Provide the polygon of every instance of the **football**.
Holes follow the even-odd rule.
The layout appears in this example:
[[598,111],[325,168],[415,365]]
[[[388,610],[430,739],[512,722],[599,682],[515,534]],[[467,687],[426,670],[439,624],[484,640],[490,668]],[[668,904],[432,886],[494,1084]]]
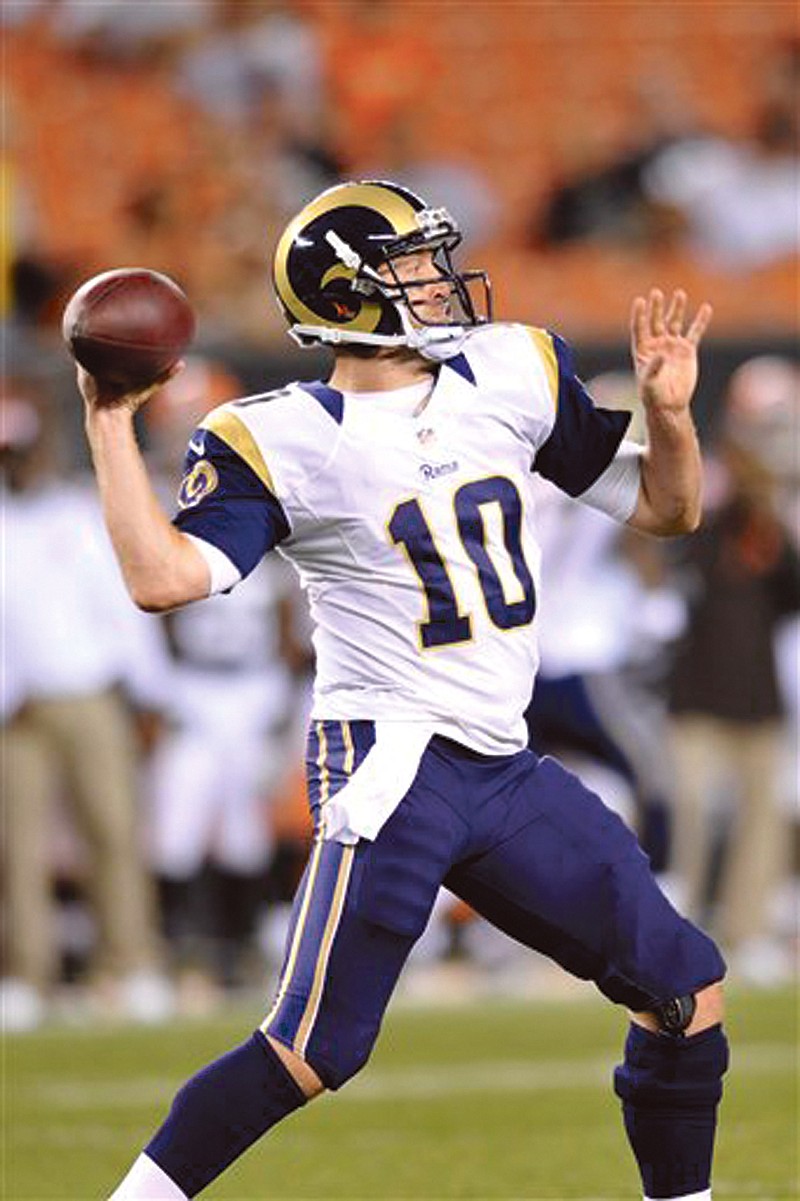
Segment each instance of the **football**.
[[194,336],[195,320],[190,303],[181,288],[166,275],[144,268],[121,268],[96,275],[85,282],[75,291],[65,308],[62,325],[63,336],[74,358],[104,385],[120,393],[145,387],[154,382],[179,360]]

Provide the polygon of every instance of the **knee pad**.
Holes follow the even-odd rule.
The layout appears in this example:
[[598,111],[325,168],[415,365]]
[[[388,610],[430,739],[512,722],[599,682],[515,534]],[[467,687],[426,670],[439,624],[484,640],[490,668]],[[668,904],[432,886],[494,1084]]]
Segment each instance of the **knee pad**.
[[368,1044],[348,1043],[345,1038],[337,1040],[337,1045],[315,1046],[306,1057],[307,1062],[317,1075],[327,1090],[336,1091],[357,1074],[365,1065],[370,1055],[374,1040],[370,1040]]
[[306,1097],[262,1032],[258,1030],[248,1041],[207,1066],[186,1082],[175,1097],[168,1117],[145,1148],[146,1154],[190,1197],[194,1197],[267,1130],[306,1102]]
[[617,1068],[614,1075],[614,1090],[626,1105],[648,1109],[681,1110],[716,1106],[722,1096],[722,1078],[728,1066],[728,1043],[720,1024],[687,1038],[677,1038],[653,1033],[633,1023],[626,1042],[624,1063]]
[[622,1099],[625,1128],[640,1169],[645,1197],[676,1197],[703,1193],[710,1185],[717,1110],[722,1091],[722,1078],[728,1063],[727,1041],[719,1024],[688,1038],[653,1033],[633,1024],[625,1046],[625,1062],[615,1071],[614,1084],[616,1093]]

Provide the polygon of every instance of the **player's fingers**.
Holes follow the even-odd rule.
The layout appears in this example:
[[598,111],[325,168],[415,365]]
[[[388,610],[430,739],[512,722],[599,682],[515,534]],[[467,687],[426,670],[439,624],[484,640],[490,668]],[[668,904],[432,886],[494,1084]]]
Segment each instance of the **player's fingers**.
[[709,303],[704,302],[699,309],[687,332],[687,337],[690,342],[697,345],[707,329],[713,315],[713,311],[712,307]]
[[161,386],[184,370],[186,363],[184,359],[178,359],[158,380],[159,387]]
[[662,290],[655,288],[650,291],[648,302],[648,313],[650,329],[653,335],[658,337],[664,334],[666,329],[664,321],[664,296]]
[[672,294],[665,319],[667,331],[672,335],[680,335],[682,331],[686,313],[687,295],[682,289],[677,289]]
[[149,385],[145,388],[128,394],[126,398],[128,401],[137,407],[147,402],[171,378],[173,373],[165,374]]
[[135,411],[143,405],[171,379],[184,369],[185,364],[184,360],[179,360],[161,374],[151,383],[144,388],[129,392],[119,398],[119,403],[123,404]]
[[99,395],[99,390],[93,376],[82,367],[78,366],[77,375],[77,379],[78,391],[85,405],[91,408],[97,406]]

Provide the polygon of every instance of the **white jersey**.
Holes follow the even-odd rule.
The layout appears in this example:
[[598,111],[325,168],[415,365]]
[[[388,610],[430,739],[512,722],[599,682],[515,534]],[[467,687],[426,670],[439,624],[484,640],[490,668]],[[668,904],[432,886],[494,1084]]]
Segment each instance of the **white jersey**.
[[415,412],[398,409],[389,393],[368,398],[340,393],[326,385],[296,383],[278,391],[226,404],[210,413],[190,442],[177,526],[223,553],[241,576],[274,545],[297,567],[310,600],[317,665],[313,716],[323,719],[416,722],[487,755],[509,754],[528,743],[523,714],[530,698],[537,665],[536,622],[539,562],[531,471],[535,469],[575,496],[588,491],[614,458],[629,416],[595,408],[573,373],[565,345],[552,334],[520,325],[493,325],[473,330],[462,353],[440,366],[428,400]]

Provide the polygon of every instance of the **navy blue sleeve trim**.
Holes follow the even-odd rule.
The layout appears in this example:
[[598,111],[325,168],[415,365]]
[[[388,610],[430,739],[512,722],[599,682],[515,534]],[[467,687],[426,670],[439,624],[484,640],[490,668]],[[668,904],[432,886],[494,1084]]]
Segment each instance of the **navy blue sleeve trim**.
[[183,532],[197,536],[217,547],[232,561],[244,577],[250,573],[265,554],[290,534],[290,524],[280,503],[242,458],[223,440],[208,430],[200,430],[193,438],[187,455],[181,492],[181,506],[172,523]]
[[559,336],[552,335],[559,371],[559,384],[556,421],[548,439],[539,450],[534,461],[533,469],[573,497],[581,495],[596,481],[614,457],[631,419],[631,413],[596,407],[591,397],[575,374],[569,347]]
[[343,396],[340,392],[319,381],[301,382],[300,387],[315,398],[336,423],[341,425],[343,417]]

